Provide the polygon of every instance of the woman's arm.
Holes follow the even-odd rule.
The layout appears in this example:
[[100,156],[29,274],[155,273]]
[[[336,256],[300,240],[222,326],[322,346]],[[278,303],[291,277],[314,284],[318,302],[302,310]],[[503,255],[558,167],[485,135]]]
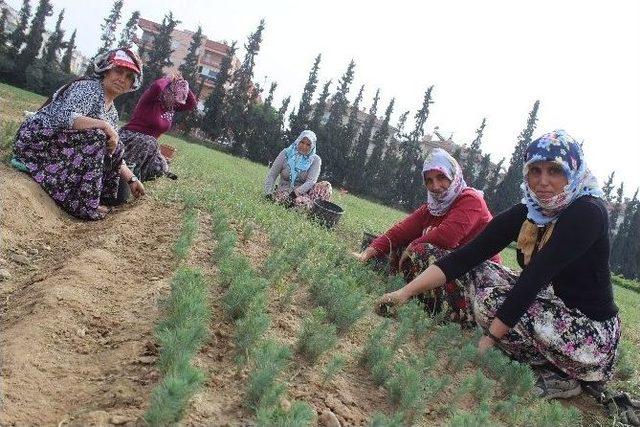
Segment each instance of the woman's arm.
[[411,243],[412,247],[430,243],[443,249],[456,249],[460,244],[471,232],[476,226],[483,213],[483,203],[477,198],[472,195],[466,194],[458,198],[440,224],[434,227]]
[[[319,156],[315,156],[313,161],[308,171],[307,178],[304,183],[294,189],[295,194],[299,196],[307,193],[316,183],[319,177],[321,169],[321,159]],[[294,185],[296,183],[291,183]]]
[[179,111],[189,111],[195,108],[196,104],[197,104],[197,100],[193,92],[190,90],[187,97],[185,104],[177,104],[176,106],[176,110]]
[[426,205],[422,205],[404,219],[393,226],[382,235],[375,239],[370,245],[380,254],[388,254],[394,248],[405,246],[420,236],[427,224],[431,221],[432,217],[428,210]]
[[276,158],[271,166],[267,175],[265,179],[264,188],[264,194],[268,195],[273,193],[276,179],[282,170],[284,166],[285,162],[285,150],[282,150]]

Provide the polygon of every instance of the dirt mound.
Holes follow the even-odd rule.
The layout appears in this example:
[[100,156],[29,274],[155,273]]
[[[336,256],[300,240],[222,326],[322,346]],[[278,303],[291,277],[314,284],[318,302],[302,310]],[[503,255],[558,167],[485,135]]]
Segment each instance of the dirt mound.
[[2,365],[2,409],[0,425],[33,425],[56,424],[65,420],[71,424],[89,424],[97,412],[104,413],[105,422],[131,423],[143,413],[158,375],[154,368],[156,350],[153,343],[153,329],[160,313],[159,300],[167,295],[170,278],[176,266],[170,249],[178,236],[181,212],[174,206],[163,206],[149,197],[126,206],[99,222],[83,222],[66,215],[28,176],[1,165],[2,247],[0,265],[10,276],[0,283],[0,297]]

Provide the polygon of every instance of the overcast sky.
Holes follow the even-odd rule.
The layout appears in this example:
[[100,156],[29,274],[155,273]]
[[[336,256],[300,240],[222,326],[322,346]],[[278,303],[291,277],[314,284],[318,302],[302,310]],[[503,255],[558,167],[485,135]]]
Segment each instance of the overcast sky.
[[[322,52],[321,81],[340,78],[351,58],[356,61],[356,77],[350,93],[352,100],[361,84],[366,84],[364,105],[368,108],[376,88],[381,88],[380,116],[393,96],[397,99],[394,120],[404,111],[411,110],[412,116],[419,107],[426,87],[434,85],[434,102],[426,127],[428,133],[437,125],[445,136],[452,134],[456,142],[469,144],[483,117],[488,118],[482,149],[492,154],[493,161],[509,156],[536,98],[541,101],[537,134],[562,127],[579,140],[583,140],[588,163],[601,182],[615,169],[617,181],[624,180],[629,195],[640,183],[640,134],[637,129],[640,120],[640,1],[541,0],[531,1],[507,0],[349,1],[257,0],[211,1],[125,0],[122,22],[126,21],[133,10],[140,10],[143,17],[159,22],[170,9],[181,22],[177,28],[194,30],[199,24],[210,39],[244,42],[262,17],[267,21],[261,50],[257,58],[255,80],[261,83],[277,81],[276,103],[289,94],[296,105],[315,56]],[[79,49],[90,57],[99,45],[100,25],[112,6],[112,1],[52,0],[56,15],[61,8],[66,8],[64,24],[68,34],[77,27]],[[18,10],[21,0],[6,0]],[[52,28],[56,20],[53,16],[47,23]]]

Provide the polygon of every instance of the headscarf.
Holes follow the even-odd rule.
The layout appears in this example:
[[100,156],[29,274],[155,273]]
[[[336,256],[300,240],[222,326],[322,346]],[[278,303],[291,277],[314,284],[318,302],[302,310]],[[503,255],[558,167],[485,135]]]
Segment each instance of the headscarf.
[[142,66],[142,62],[139,56],[129,48],[120,48],[108,51],[103,54],[98,56],[94,61],[93,66],[93,71],[91,77],[102,79],[107,71],[117,66],[120,66],[134,71],[135,77],[132,87],[129,92],[137,90],[141,85],[143,77]]
[[[564,130],[556,130],[543,135],[529,144],[524,153],[523,182],[521,186],[523,193],[522,203],[526,204],[528,211],[527,218],[534,222],[537,226],[543,226],[556,221],[561,212],[565,209],[575,200],[584,195],[590,195],[596,197],[602,197],[603,193],[598,184],[596,179],[585,164],[583,151],[579,144]],[[568,183],[560,194],[544,200],[538,199],[527,183],[527,174],[531,165],[541,161],[551,161],[561,166],[567,179]]]
[[170,82],[165,88],[162,92],[161,97],[161,101],[165,110],[168,111],[173,111],[176,104],[183,104],[186,102],[189,92],[189,84],[186,80],[182,79],[178,79]]
[[[285,154],[290,170],[290,181],[291,189],[294,189],[294,184],[299,173],[308,170],[312,163],[311,157],[316,154],[316,144],[317,138],[314,132],[310,130],[304,130],[292,144],[286,149]],[[311,148],[308,154],[304,155],[298,151],[298,146],[303,138],[307,138],[311,143]]]
[[425,173],[429,171],[436,170],[444,174],[451,182],[448,189],[439,194],[428,191],[427,202],[427,206],[430,213],[435,216],[442,216],[446,214],[453,203],[467,186],[463,176],[461,168],[457,161],[448,153],[444,149],[436,148],[429,154],[424,163],[422,171],[423,179],[425,181]]

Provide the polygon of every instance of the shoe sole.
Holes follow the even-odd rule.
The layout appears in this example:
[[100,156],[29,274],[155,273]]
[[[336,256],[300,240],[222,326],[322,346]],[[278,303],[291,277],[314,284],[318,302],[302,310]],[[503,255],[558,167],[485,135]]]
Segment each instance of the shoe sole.
[[541,398],[546,400],[553,399],[565,399],[577,396],[581,394],[582,390],[581,386],[579,384],[579,386],[573,389],[555,392],[555,393],[548,394],[544,396],[541,396]]

